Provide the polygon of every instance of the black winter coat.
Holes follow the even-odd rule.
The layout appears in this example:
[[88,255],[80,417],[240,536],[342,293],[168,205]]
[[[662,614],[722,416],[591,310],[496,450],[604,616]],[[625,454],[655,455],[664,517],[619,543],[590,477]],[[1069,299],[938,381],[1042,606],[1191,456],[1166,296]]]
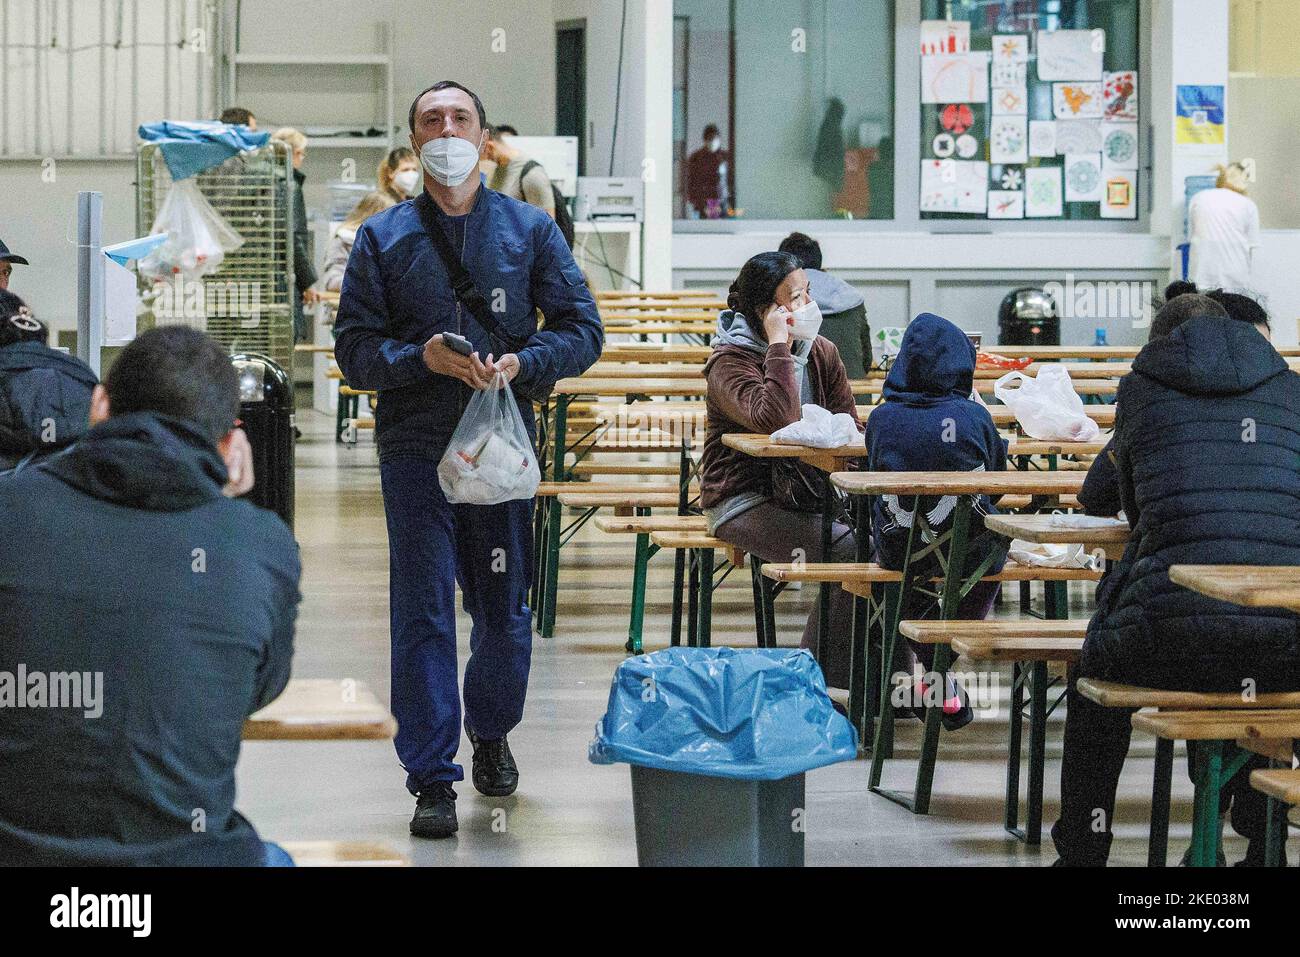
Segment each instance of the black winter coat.
[[1300,377],[1250,324],[1219,318],[1196,318],[1143,348],[1119,388],[1115,449],[1122,506],[1134,531],[1123,557],[1099,587],[1097,612],[1090,625],[1084,659],[1113,679],[1159,687],[1235,691],[1249,678],[1258,690],[1300,690],[1300,616],[1280,610],[1241,607],[1204,596],[1170,582],[1167,569],[1174,564],[1300,565]]
[[[235,776],[244,719],[277,696],[289,679],[300,570],[297,546],[285,524],[271,512],[221,494],[228,473],[215,447],[180,419],[139,413],[110,417],[65,451],[0,479],[0,700],[11,699],[0,710],[0,865],[261,865],[265,851],[256,830],[235,809]],[[83,674],[83,688],[97,686],[96,701],[67,706],[17,707],[13,675]]]
[[0,470],[11,468],[31,453],[54,451],[70,444],[87,431],[91,395],[97,379],[92,370],[80,360],[38,342],[19,342],[0,348]]

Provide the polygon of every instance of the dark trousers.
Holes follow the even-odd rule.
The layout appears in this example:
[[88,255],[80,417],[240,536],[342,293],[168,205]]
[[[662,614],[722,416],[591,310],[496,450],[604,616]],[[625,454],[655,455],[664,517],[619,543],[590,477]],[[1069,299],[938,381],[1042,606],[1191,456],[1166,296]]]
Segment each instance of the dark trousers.
[[[1061,779],[1061,815],[1051,832],[1058,853],[1064,863],[1077,866],[1103,866],[1107,860],[1111,843],[1117,785],[1130,744],[1132,709],[1105,708],[1078,694],[1077,682],[1080,677],[1095,677],[1148,686],[1165,687],[1154,672],[1143,679],[1130,676],[1112,676],[1090,656],[1087,643],[1079,666],[1070,670]],[[1221,788],[1221,811],[1231,806],[1231,823],[1236,832],[1252,841],[1262,841],[1265,835],[1266,797],[1249,786],[1250,770],[1267,767],[1267,758],[1255,756]]]
[[532,500],[518,500],[492,506],[448,504],[441,489],[434,459],[405,458],[382,463],[380,469],[390,545],[391,705],[397,724],[396,751],[408,774],[407,787],[414,795],[430,783],[463,780],[463,769],[454,761],[460,740],[461,700],[457,677],[455,586],[459,582],[465,610],[471,618],[470,655],[464,674],[464,722],[484,739],[499,739],[521,722],[530,666],[532,634],[527,594],[532,574]]

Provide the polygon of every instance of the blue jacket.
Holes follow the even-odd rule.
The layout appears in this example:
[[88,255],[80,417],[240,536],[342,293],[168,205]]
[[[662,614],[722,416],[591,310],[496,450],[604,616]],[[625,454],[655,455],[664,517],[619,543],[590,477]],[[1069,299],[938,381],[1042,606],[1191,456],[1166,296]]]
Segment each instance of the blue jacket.
[[14,343],[0,349],[0,471],[11,467],[33,452],[46,453],[65,447],[87,431],[92,391],[98,380],[92,370],[81,360],[35,341]]
[[[370,218],[360,227],[345,271],[336,325],[335,354],[340,368],[352,388],[379,390],[375,432],[381,460],[403,455],[441,456],[471,390],[458,380],[430,372],[421,359],[425,341],[438,332],[458,332],[468,338],[482,358],[504,351],[456,300],[445,267],[422,225],[415,204],[419,199],[402,203]],[[596,305],[559,229],[544,211],[481,186],[465,225],[463,264],[506,332],[529,343],[519,352],[520,370],[515,383],[519,390],[583,373],[601,354],[603,331]],[[516,393],[525,423],[533,424],[531,404]],[[432,203],[437,221],[445,225],[447,217]],[[538,309],[545,317],[545,327],[538,330]]]
[[[227,471],[215,447],[185,421],[148,412],[110,417],[67,449],[0,481],[0,672],[102,674],[98,716],[83,707],[0,707],[0,863],[37,865],[259,865],[265,855],[258,834],[233,806],[244,718],[277,697],[289,679],[300,576],[298,549],[288,528],[275,514],[221,494]],[[203,829],[195,829],[195,809],[204,810]]]
[[[866,437],[870,471],[1005,471],[1007,444],[999,434],[987,409],[970,398],[977,352],[963,331],[946,319],[927,313],[917,316],[908,327],[882,390],[884,402],[867,418]],[[901,568],[910,523],[912,500],[880,495],[873,501],[873,528],[880,563],[891,568]],[[925,496],[920,502],[937,532],[948,528],[957,497]],[[979,515],[995,512],[987,496],[979,497],[971,537],[983,532]],[[970,569],[987,555],[995,543],[990,540],[972,546]],[[1001,570],[1000,560],[990,570]]]

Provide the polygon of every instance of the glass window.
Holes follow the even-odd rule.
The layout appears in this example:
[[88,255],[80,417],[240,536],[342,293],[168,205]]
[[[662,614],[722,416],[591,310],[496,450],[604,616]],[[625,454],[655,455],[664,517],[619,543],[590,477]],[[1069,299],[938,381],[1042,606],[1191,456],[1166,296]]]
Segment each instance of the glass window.
[[1138,116],[1139,0],[1010,0],[975,4],[966,0],[923,0],[921,31],[921,127],[920,218],[1077,220],[1138,219],[1138,170],[1146,164]]
[[894,0],[809,0],[797,5],[784,0],[675,0],[674,128],[675,216],[685,219],[893,219],[893,136]]

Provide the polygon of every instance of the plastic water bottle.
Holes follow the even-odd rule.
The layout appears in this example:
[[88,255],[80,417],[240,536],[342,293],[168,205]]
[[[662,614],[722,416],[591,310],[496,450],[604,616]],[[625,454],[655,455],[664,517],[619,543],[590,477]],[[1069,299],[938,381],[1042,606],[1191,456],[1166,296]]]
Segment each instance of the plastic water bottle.
[[1103,347],[1108,345],[1106,337],[1106,330],[1103,328],[1097,328],[1095,331],[1095,337],[1093,346],[1098,347]]

